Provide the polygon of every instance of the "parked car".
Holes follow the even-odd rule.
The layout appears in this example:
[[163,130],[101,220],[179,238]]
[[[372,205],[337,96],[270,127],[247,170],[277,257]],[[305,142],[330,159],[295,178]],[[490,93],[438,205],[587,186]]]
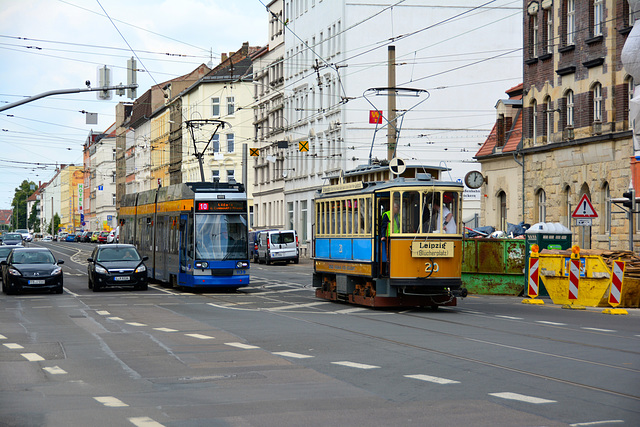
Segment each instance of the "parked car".
[[62,259],[57,261],[50,250],[46,248],[32,247],[27,248],[13,248],[7,259],[0,262],[2,269],[2,277],[3,281],[2,288],[3,292],[8,294],[17,293],[27,289],[34,289],[49,290],[58,293],[63,293],[63,274],[61,264],[65,263]]
[[59,234],[58,232],[58,241],[65,241],[68,234],[69,233],[64,232],[60,232]]
[[100,243],[107,243],[107,238],[109,234],[109,232],[105,231],[102,232],[101,231],[97,238],[97,242]]
[[106,246],[96,246],[93,251],[91,257],[87,259],[88,263],[88,287],[95,292],[108,287],[132,287],[138,290],[148,290],[148,284],[147,271],[144,261],[148,260],[147,256],[141,257],[134,245],[127,244],[115,244]]
[[98,237],[100,234],[100,232],[98,231],[94,232],[93,232],[90,239],[91,242],[96,243],[98,242]]
[[54,238],[50,235],[45,235],[42,239],[43,242],[51,242],[53,239]]
[[118,243],[119,241],[119,227],[116,227],[116,228],[110,231],[108,236],[107,239],[107,243]]
[[297,234],[295,230],[271,230],[258,232],[258,263],[264,262],[269,265],[272,262],[283,262],[291,261],[295,263],[299,263],[299,246]]
[[68,242],[75,242],[76,240],[76,234],[74,233],[68,233],[65,238],[65,241]]
[[10,233],[5,233],[3,236],[3,243],[1,244],[8,246],[23,246],[23,239],[21,234],[16,232],[8,232]]

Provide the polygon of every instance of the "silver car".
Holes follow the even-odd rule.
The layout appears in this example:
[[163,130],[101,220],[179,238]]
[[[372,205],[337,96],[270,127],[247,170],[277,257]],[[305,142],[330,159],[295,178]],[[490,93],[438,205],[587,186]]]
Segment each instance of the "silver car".
[[2,244],[6,246],[23,246],[23,238],[21,234],[16,232],[11,232],[13,233],[5,233],[3,236]]

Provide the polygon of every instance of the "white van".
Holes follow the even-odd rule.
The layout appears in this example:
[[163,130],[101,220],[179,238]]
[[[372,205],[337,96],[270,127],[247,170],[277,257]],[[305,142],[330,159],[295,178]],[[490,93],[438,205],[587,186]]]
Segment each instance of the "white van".
[[258,244],[257,257],[259,263],[284,262],[291,261],[297,264],[299,263],[299,246],[297,234],[295,230],[269,230],[259,232],[257,240]]

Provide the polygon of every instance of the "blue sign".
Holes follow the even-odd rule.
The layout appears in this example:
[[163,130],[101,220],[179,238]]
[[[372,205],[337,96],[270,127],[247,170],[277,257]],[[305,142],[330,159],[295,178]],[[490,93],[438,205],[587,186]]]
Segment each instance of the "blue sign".
[[80,214],[80,219],[83,223],[84,221],[84,214]]
[[107,218],[108,221],[111,221],[112,219],[112,215],[108,215]]
[[103,185],[99,185],[98,188],[99,191],[102,191],[103,189]]

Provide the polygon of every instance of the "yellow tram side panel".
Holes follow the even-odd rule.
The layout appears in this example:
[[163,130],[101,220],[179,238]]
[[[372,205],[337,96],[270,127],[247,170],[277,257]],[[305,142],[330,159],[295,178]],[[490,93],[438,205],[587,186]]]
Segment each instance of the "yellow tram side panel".
[[[462,267],[462,241],[458,240],[443,240],[429,239],[428,241],[407,239],[391,239],[390,246],[390,277],[398,279],[405,278],[436,277],[440,277],[457,278],[461,277]],[[424,254],[412,253],[412,243],[415,251],[416,244],[421,242],[436,246]],[[430,276],[430,269],[436,269]],[[449,250],[451,245],[453,245],[453,250]],[[442,244],[442,248],[437,248]]]

